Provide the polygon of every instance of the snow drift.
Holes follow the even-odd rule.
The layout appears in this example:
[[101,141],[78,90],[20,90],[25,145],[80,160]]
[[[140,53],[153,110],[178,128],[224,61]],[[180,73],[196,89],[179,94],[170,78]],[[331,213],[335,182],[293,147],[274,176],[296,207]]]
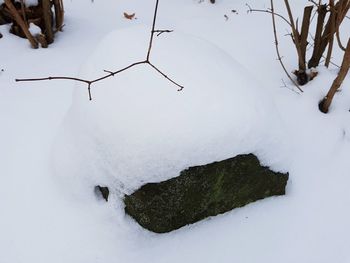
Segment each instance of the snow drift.
[[[151,62],[186,88],[179,92],[175,86],[147,65],[140,65],[92,86],[93,101],[88,100],[86,86],[77,83],[72,106],[66,118],[56,148],[56,171],[69,186],[85,188],[84,192],[98,184],[107,185],[120,193],[129,193],[147,182],[158,182],[178,175],[181,170],[191,166],[204,164],[232,157],[240,153],[257,152],[263,160],[267,151],[273,161],[271,148],[279,148],[278,136],[276,136],[281,127],[272,127],[279,124],[272,100],[260,90],[259,84],[251,78],[251,74],[226,53],[210,43],[198,38],[176,32],[171,34],[165,34],[155,38],[151,56]],[[103,75],[103,70],[115,70],[144,59],[147,50],[149,33],[146,27],[135,27],[130,29],[113,32],[106,37],[88,60],[82,70],[81,77],[90,79]]]

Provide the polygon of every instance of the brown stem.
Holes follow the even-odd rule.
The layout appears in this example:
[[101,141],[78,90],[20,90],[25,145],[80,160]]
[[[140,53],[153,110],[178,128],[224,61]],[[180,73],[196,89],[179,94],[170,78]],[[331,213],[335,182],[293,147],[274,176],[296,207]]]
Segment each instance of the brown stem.
[[306,51],[308,43],[307,40],[308,35],[309,31],[311,14],[313,9],[313,6],[306,6],[304,9],[303,21],[302,24],[300,37],[300,41],[301,55],[302,57],[300,61],[302,61],[302,65],[304,66],[304,70],[305,70],[306,64]]
[[312,56],[308,63],[308,68],[317,67],[324,51],[325,50],[321,48],[322,40],[322,34],[324,25],[324,21],[326,16],[327,10],[327,6],[325,5],[319,5],[317,10],[318,14],[315,37],[314,38],[314,47]]
[[53,0],[55,15],[55,26],[57,31],[60,31],[62,27],[63,23],[63,8],[61,0]]
[[306,69],[305,60],[303,60],[303,54],[300,41],[300,35],[295,25],[293,15],[288,0],[284,0],[286,8],[288,13],[289,19],[291,26],[294,39],[295,45],[297,52],[298,56],[299,70],[305,72]]
[[341,50],[345,51],[346,49],[341,42],[339,30],[339,27],[336,33],[336,37],[338,45]]
[[350,6],[350,2],[349,0],[347,4],[344,0],[343,3],[343,4],[339,6],[336,10],[337,17],[336,22],[336,27],[335,29],[336,33],[336,37],[339,48],[344,51],[347,49],[342,45],[339,30],[340,26],[343,20],[346,16],[346,15],[349,10]]
[[23,32],[33,48],[38,48],[38,43],[34,37],[33,37],[24,21],[20,15],[18,13],[16,9],[12,3],[11,0],[5,0],[5,3],[11,14],[16,22],[21,28]]
[[25,5],[23,0],[19,1],[21,2],[21,10],[23,19],[27,27],[28,27],[28,23],[27,21],[25,9]]
[[52,16],[51,5],[50,0],[42,0],[43,18],[44,18],[45,30],[44,34],[45,34],[48,45],[49,44],[53,43],[54,40],[52,26]]
[[279,50],[278,43],[277,33],[275,20],[274,7],[273,0],[270,0],[271,8],[272,20],[274,37],[275,41],[275,47],[277,55],[279,61],[281,66],[288,77],[291,81],[296,87],[299,91],[303,92],[303,91],[299,86],[293,79],[288,72],[283,63],[282,60]]
[[330,12],[330,19],[329,17],[330,23],[330,34],[328,48],[327,54],[325,62],[325,65],[328,69],[331,59],[331,58],[333,47],[335,30],[336,16],[336,11],[334,5],[334,0],[329,0]]
[[[324,30],[323,28],[324,20],[327,12],[326,5],[319,5],[319,19],[323,20],[322,25],[317,24],[317,28],[316,35],[321,34],[323,30],[323,35],[315,37],[315,46],[314,51],[311,58],[308,63],[309,68],[318,66],[321,59],[326,48],[329,43],[329,39],[331,36],[331,25],[332,21],[329,18]],[[339,31],[339,28],[345,18],[347,13],[350,8],[350,0],[340,0],[335,4],[335,8],[337,17],[336,21],[335,30],[333,34]],[[339,34],[336,35],[339,37]],[[320,30],[320,32],[317,31]]]
[[327,113],[332,102],[334,96],[336,92],[340,87],[344,80],[349,70],[350,66],[350,37],[347,44],[346,53],[345,51],[344,55],[341,67],[339,72],[338,75],[333,82],[331,87],[326,96],[320,103],[319,106],[320,110],[324,113]]

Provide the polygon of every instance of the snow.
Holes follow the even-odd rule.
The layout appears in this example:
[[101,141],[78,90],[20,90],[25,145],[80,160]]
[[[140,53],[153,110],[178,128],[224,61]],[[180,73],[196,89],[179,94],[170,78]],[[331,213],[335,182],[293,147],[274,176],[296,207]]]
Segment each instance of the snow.
[[[164,78],[148,65],[140,65],[92,87],[93,102],[88,101],[85,84],[77,84],[71,109],[68,114],[61,140],[57,142],[56,165],[57,174],[68,178],[67,185],[84,187],[81,182],[91,180],[91,189],[98,184],[108,185],[122,193],[129,193],[147,182],[161,181],[177,176],[184,168],[230,158],[240,153],[260,150],[271,153],[267,148],[272,147],[277,150],[281,144],[278,140],[275,132],[270,132],[272,126],[276,132],[280,130],[278,116],[271,97],[261,91],[260,87],[248,71],[226,53],[205,40],[177,32],[156,39],[151,54],[151,61],[178,82],[184,83],[185,87],[182,91]],[[146,27],[134,27],[111,32],[102,42],[82,69],[81,78],[98,78],[105,69],[118,69],[145,58],[149,33]],[[78,181],[72,185],[72,179]],[[83,181],[81,175],[87,177]]]
[[37,6],[38,4],[38,0],[26,0],[24,1],[27,6]]
[[34,24],[35,23],[30,23],[29,28],[30,33],[34,36],[41,34],[41,28]]
[[[88,100],[86,86],[65,81],[15,83],[14,78],[59,75],[90,77],[100,76],[104,70],[115,70],[145,57],[154,3],[150,1],[65,1],[66,26],[64,32],[58,34],[54,44],[47,49],[32,50],[27,41],[7,33],[9,26],[1,26],[0,55],[0,103],[0,183],[3,187],[0,191],[0,262],[183,262],[350,262],[348,247],[350,241],[349,212],[350,198],[348,194],[350,141],[349,108],[350,103],[349,76],[336,96],[328,115],[318,112],[317,103],[326,93],[337,72],[336,68],[318,68],[319,76],[304,87],[304,94],[297,94],[276,61],[270,15],[262,14],[246,14],[245,1],[219,1],[214,5],[205,2],[160,0],[157,26],[162,29],[175,29],[172,34],[163,34],[155,39],[151,60],[156,66],[186,88],[179,93],[173,85],[146,65],[142,65],[92,86],[93,101]],[[137,187],[143,182],[163,180],[175,175],[184,167],[225,158],[236,153],[255,151],[261,160],[276,170],[290,171],[286,196],[266,199],[164,235],[154,234],[144,230],[124,213],[121,195]],[[280,20],[278,29],[285,65],[291,70],[296,66],[295,49],[284,36],[286,27]],[[92,187],[97,183],[114,185],[111,201],[107,203],[95,197]],[[131,21],[123,18],[123,11],[135,12],[139,19]],[[249,1],[255,8],[267,8],[270,1]],[[308,1],[298,0],[291,3],[299,11]],[[349,35],[350,26],[348,20],[343,27],[343,38]],[[276,2],[276,10],[283,14],[283,1]],[[339,64],[340,54],[335,54],[334,61]],[[238,10],[238,15],[230,13],[232,9]],[[288,86],[283,87],[282,77]],[[92,21],[97,14],[101,18]]]

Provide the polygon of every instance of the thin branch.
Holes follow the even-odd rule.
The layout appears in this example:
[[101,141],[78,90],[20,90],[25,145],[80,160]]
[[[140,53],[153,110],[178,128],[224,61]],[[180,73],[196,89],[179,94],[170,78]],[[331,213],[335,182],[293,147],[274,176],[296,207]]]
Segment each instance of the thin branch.
[[281,80],[283,84],[283,86],[281,86],[281,88],[285,88],[299,95],[300,95],[300,93],[294,89],[291,88],[287,86],[287,85],[284,80],[285,79],[281,79]]
[[172,30],[154,30],[153,33],[158,33],[157,36],[159,36],[164,33],[170,33],[174,31]]
[[175,85],[179,87],[178,91],[180,91],[185,87],[183,86],[182,86],[177,83],[171,79],[161,71],[155,66],[150,62],[148,64],[159,73],[165,78]]
[[[330,60],[329,63],[334,66],[338,68],[340,68],[340,66]],[[323,55],[321,56],[325,59],[327,58]]]
[[291,24],[285,17],[280,14],[270,11],[272,10],[264,9],[253,9],[250,5],[246,3],[246,5],[248,8],[247,12],[249,13],[256,12],[260,12],[272,14],[272,13],[276,16],[280,17],[283,20],[290,26],[291,26]]
[[293,79],[288,72],[283,63],[282,60],[281,56],[279,51],[277,34],[276,27],[274,9],[273,0],[270,0],[271,6],[272,21],[273,27],[274,36],[275,42],[275,46],[278,59],[284,71],[293,84],[294,84],[299,91],[303,92],[303,91],[299,86]]
[[147,61],[138,61],[140,62],[136,62],[129,65],[125,67],[114,72],[110,72],[110,73],[106,75],[95,79],[91,81],[90,80],[91,84],[105,79],[113,76],[126,70],[138,65],[148,63]]
[[49,80],[71,80],[81,82],[88,84],[89,96],[90,101],[91,99],[91,94],[90,89],[92,84],[94,83],[110,77],[122,72],[133,67],[137,65],[149,63],[150,62],[145,61],[141,61],[129,65],[121,69],[114,72],[106,70],[103,71],[109,73],[104,76],[101,77],[93,80],[90,80],[72,77],[60,76],[41,78],[21,79],[15,79],[16,82],[42,81]]
[[146,60],[149,61],[152,45],[153,43],[154,33],[156,21],[158,9],[159,0],[156,0],[156,2],[154,14],[152,26],[150,39],[149,44]]
[[91,101],[92,100],[91,89],[91,83],[88,83],[88,90],[89,100]]
[[[114,76],[122,72],[134,67],[138,65],[146,64],[150,66],[154,69],[166,79],[178,87],[178,91],[181,91],[184,87],[173,80],[160,70],[152,63],[151,64],[150,58],[154,36],[155,33],[158,33],[158,36],[163,33],[169,33],[174,31],[172,30],[155,30],[156,21],[158,9],[159,0],[156,0],[154,15],[152,25],[146,59],[141,61],[136,62],[116,71],[104,70],[105,73],[109,73],[101,77],[91,80],[73,77],[62,76],[58,76],[41,78],[16,79],[16,82],[34,81],[57,80],[68,80],[81,82],[86,83],[89,95],[89,100],[92,100],[91,90],[92,84]],[[11,0],[6,0],[9,1]]]
[[26,82],[37,81],[54,80],[71,80],[81,82],[87,83],[87,84],[91,83],[91,81],[83,79],[73,77],[59,76],[54,76],[56,77],[51,77],[37,78],[33,78],[19,79],[15,79],[16,82]]

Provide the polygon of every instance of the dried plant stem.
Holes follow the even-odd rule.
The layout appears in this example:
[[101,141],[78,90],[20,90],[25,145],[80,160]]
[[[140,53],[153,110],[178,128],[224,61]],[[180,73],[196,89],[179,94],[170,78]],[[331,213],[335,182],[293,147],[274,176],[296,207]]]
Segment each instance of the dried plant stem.
[[21,2],[21,10],[23,19],[26,25],[28,26],[27,17],[26,16],[25,9],[25,5],[23,0],[19,1]]
[[287,10],[289,19],[290,21],[293,37],[298,56],[299,68],[300,70],[305,71],[306,69],[305,61],[303,59],[303,54],[300,41],[300,35],[296,27],[292,13],[288,0],[284,0]]
[[328,46],[327,57],[326,55],[325,66],[328,67],[329,67],[330,64],[333,47],[335,30],[336,22],[336,13],[334,5],[334,0],[329,0],[329,6],[331,11],[329,21],[330,19],[330,34]]
[[53,0],[55,15],[55,26],[57,31],[60,31],[62,27],[63,23],[63,18],[64,14],[62,0]]
[[340,87],[344,80],[349,70],[350,66],[350,37],[347,44],[347,46],[346,51],[345,51],[341,67],[337,77],[336,78],[333,82],[331,87],[326,96],[320,103],[319,106],[320,110],[324,113],[327,113],[332,102],[334,96],[336,92]]
[[42,0],[43,18],[44,18],[45,30],[44,35],[45,33],[47,43],[49,44],[53,43],[54,39],[52,27],[52,16],[51,5],[50,0]]
[[339,33],[339,29],[346,15],[350,8],[350,0],[339,0],[334,6],[333,11],[331,8],[331,12],[336,16],[335,23],[335,27],[332,31],[332,23],[334,22],[331,15],[324,27],[324,21],[326,16],[327,10],[327,4],[321,5],[320,3],[318,6],[318,20],[315,38],[315,45],[313,53],[311,58],[308,63],[308,68],[316,67],[318,66],[323,55],[326,49],[330,42],[329,39],[336,34],[338,44],[341,49],[345,51],[345,49],[342,45],[340,41]]
[[271,8],[272,21],[274,37],[275,41],[275,47],[278,59],[281,65],[281,66],[288,77],[291,81],[296,87],[299,91],[303,92],[303,91],[291,76],[284,65],[282,61],[282,60],[279,49],[278,44],[277,32],[276,27],[275,19],[274,8],[273,0],[270,0]]
[[38,48],[38,43],[34,37],[33,37],[28,28],[28,27],[25,22],[22,18],[18,13],[15,7],[12,3],[11,0],[5,0],[5,3],[11,14],[16,22],[20,27],[28,40],[33,48]]
[[302,62],[303,69],[301,68],[298,69],[300,70],[304,70],[305,72],[306,66],[306,53],[308,42],[307,40],[309,32],[311,15],[313,8],[313,6],[306,6],[304,9],[303,21],[302,24],[300,36],[300,47],[301,51],[300,52],[302,57],[298,60]]
[[283,16],[282,15],[267,9],[256,9],[252,8],[249,4],[246,4],[246,5],[248,8],[247,12],[249,13],[256,12],[260,12],[264,13],[273,14],[278,17],[285,21],[289,26],[291,26],[290,22]]

